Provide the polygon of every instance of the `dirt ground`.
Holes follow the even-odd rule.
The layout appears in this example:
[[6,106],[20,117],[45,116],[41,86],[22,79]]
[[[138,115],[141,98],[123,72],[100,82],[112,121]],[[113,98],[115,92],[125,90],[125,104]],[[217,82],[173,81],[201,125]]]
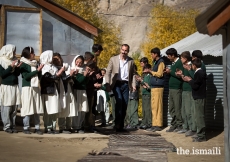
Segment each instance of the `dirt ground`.
[[[175,147],[179,149],[178,152],[171,152],[167,154],[168,158],[168,162],[201,162],[199,161],[206,162],[223,162],[224,160],[224,131],[215,131],[207,130],[207,140],[209,141],[203,142],[192,142],[192,141],[191,137],[187,137],[186,138],[184,134],[178,134],[173,132],[169,133],[165,131],[167,128],[162,131],[157,132],[169,142],[173,143]],[[198,149],[209,149],[213,150],[213,147],[215,151],[217,148],[217,151],[218,155],[194,155],[193,152],[195,153],[197,148]],[[182,155],[180,154],[184,152],[183,151],[182,149],[186,150],[187,148],[190,152],[190,155]],[[199,152],[203,152],[203,150],[199,150]]]
[[[107,146],[108,140],[108,136],[104,135],[96,134],[74,134],[68,135],[64,134],[56,135],[45,135],[41,136],[33,134],[31,135],[26,135],[21,132],[17,134],[8,134],[0,130],[0,161],[9,162],[22,162],[48,162],[46,161],[55,162],[61,162],[66,161],[71,162],[75,162],[80,159],[81,159],[94,149],[100,151]],[[188,149],[188,150],[192,151],[192,149],[212,149],[217,146],[220,151],[221,155],[178,155],[177,152],[171,152],[167,154],[169,162],[193,162],[200,161],[219,162],[224,161],[224,133],[216,131],[214,132],[208,132],[208,141],[199,143],[193,143],[190,137],[185,137],[181,134],[172,133],[168,133],[164,130],[159,132],[166,140],[174,144],[178,148]]]
[[2,131],[0,133],[0,161],[3,162],[62,162],[66,161],[69,162],[75,162],[80,159],[81,159],[94,149],[99,151],[107,146],[108,139],[99,137],[80,137],[69,135],[64,136],[73,136],[69,138],[61,137],[57,137],[61,135],[48,135],[50,136],[54,136],[56,137],[39,136],[33,135],[29,137],[21,133],[15,134],[8,134]]
[[[0,162],[5,162],[64,162],[62,161],[75,162],[84,157],[93,150],[101,151],[102,149],[107,147],[109,136],[107,135],[91,133],[79,134],[67,134],[51,135],[45,134],[41,136],[36,134],[26,135],[22,133],[22,120],[18,117],[15,119],[19,126],[17,128],[20,132],[17,134],[10,134],[0,131]],[[167,153],[168,158],[168,162],[198,162],[202,161],[213,162],[220,162],[224,161],[224,131],[207,131],[207,142],[194,143],[190,137],[185,137],[184,134],[171,133],[167,133],[164,128],[164,130],[157,132],[169,142],[173,143],[176,148],[185,150],[187,149],[191,152],[196,149],[213,149],[215,146],[220,153],[220,155],[180,155],[176,152],[171,152]],[[0,120],[0,130],[2,130],[2,123]],[[44,125],[43,124],[42,119],[40,124]],[[42,125],[41,129],[45,129]]]
[[[108,140],[109,136],[91,133],[79,134],[65,134],[51,135],[47,134],[39,135],[33,133],[29,135],[22,133],[23,127],[22,118],[17,114],[16,122],[19,133],[15,134],[9,134],[3,131],[2,130],[2,122],[0,119],[0,162],[61,162],[75,162],[80,159],[84,157],[93,150],[101,151],[103,148],[107,147]],[[44,130],[44,127],[42,117],[40,117],[41,125],[41,129]],[[31,125],[33,125],[33,120],[31,120]],[[31,133],[34,129],[32,126]]]

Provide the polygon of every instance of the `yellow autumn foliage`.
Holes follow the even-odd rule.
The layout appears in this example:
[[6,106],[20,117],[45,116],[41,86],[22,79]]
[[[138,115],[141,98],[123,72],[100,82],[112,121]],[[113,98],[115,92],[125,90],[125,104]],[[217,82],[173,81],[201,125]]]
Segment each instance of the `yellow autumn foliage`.
[[[195,17],[198,15],[198,11],[190,9],[191,10],[176,10],[170,7],[159,4],[154,6],[152,11],[151,12],[149,21],[148,26],[147,40],[141,45],[141,48],[144,53],[144,56],[148,58],[150,65],[152,61],[153,61],[150,52],[152,48],[157,47],[161,49],[162,49],[192,34],[196,31],[195,21]],[[142,100],[140,96],[138,111],[138,115],[141,116],[142,114]],[[135,63],[137,62],[136,60]]]
[[65,8],[78,15],[93,25],[103,31],[99,33],[98,37],[94,37],[94,43],[100,44],[102,45],[104,50],[102,52],[99,58],[98,59],[98,64],[99,68],[103,68],[107,67],[107,65],[111,56],[118,54],[119,52],[121,41],[120,29],[119,28],[115,26],[114,22],[110,21],[101,15],[97,14],[98,8],[97,9],[98,4],[98,0],[52,0],[55,2]]
[[151,49],[155,47],[162,49],[174,43],[179,41],[184,38],[196,32],[195,19],[195,18],[198,14],[198,11],[192,9],[188,10],[176,10],[170,7],[158,4],[159,5],[154,6],[153,10],[151,11],[151,15],[150,17],[148,26],[149,30],[147,34],[147,39],[141,46],[142,51],[143,51],[145,56],[149,59],[149,62],[153,61],[152,60],[150,52]]

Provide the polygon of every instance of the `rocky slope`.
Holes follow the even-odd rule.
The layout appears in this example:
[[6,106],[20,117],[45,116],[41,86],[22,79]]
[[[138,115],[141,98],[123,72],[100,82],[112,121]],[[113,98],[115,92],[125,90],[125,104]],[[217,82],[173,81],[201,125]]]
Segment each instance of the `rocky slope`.
[[159,3],[170,6],[174,7],[176,9],[183,8],[187,9],[188,8],[195,8],[200,10],[204,10],[216,0],[99,0],[99,14],[105,15],[108,19],[114,21],[116,26],[120,27],[122,36],[122,43],[126,43],[130,45],[130,54],[137,52],[141,52],[140,47],[141,43],[145,40],[147,31],[148,30],[147,26],[150,12],[153,8],[154,4]]

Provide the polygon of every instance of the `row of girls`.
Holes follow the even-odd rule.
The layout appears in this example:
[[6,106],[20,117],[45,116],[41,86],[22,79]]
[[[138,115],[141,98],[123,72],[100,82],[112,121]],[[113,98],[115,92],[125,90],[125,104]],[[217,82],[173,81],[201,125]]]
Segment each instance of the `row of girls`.
[[[84,57],[79,55],[75,57],[70,66],[62,61],[61,55],[50,50],[44,51],[40,56],[40,65],[35,59],[34,49],[31,47],[25,47],[22,52],[20,62],[16,57],[16,46],[8,44],[1,48],[0,55],[0,70],[1,84],[0,88],[1,110],[1,114],[3,125],[3,130],[8,133],[16,133],[18,132],[15,127],[15,120],[17,111],[17,107],[21,107],[21,115],[23,118],[23,133],[27,134],[31,134],[30,129],[30,118],[33,114],[35,127],[34,133],[41,135],[43,134],[40,128],[40,114],[43,114],[43,119],[45,128],[44,132],[49,134],[68,133],[72,132],[71,127],[76,133],[80,133],[85,116],[85,114],[89,109],[86,92],[86,85],[94,67],[94,64],[87,64],[87,66],[83,67]],[[22,79],[22,84],[21,95],[19,91],[18,77],[21,73]],[[56,126],[58,120],[59,131],[56,131]]]

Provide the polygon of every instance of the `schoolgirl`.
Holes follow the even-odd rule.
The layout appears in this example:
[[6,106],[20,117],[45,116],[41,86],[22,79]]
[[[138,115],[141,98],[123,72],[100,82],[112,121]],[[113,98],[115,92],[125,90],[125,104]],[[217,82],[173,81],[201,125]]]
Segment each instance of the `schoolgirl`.
[[22,93],[21,97],[22,101],[21,116],[24,117],[23,120],[24,127],[23,128],[23,133],[27,134],[31,134],[29,130],[30,124],[30,116],[34,114],[34,119],[35,129],[34,133],[41,135],[43,134],[40,129],[40,118],[39,114],[43,114],[44,112],[41,98],[39,77],[41,77],[41,71],[44,65],[40,65],[37,69],[37,62],[35,59],[34,49],[31,47],[25,47],[22,52],[20,62],[21,60],[22,64],[20,67],[20,71],[22,76]]
[[85,72],[80,73],[82,70],[82,66],[84,62],[84,60],[83,56],[77,55],[73,60],[73,61],[70,68],[75,69],[79,72],[73,77],[74,84],[73,89],[74,87],[74,96],[76,97],[77,103],[78,116],[73,117],[72,120],[72,127],[75,133],[84,133],[83,123],[85,119],[85,115],[89,110],[87,97],[86,90],[86,86],[88,82],[88,77],[90,70],[87,66],[84,71]]
[[[48,50],[46,51],[45,51],[41,54],[40,59],[41,64],[44,64],[44,67],[42,69],[41,86],[41,90],[42,100],[44,108],[44,114],[43,118],[45,130],[45,133],[52,134],[59,134],[58,130],[57,132],[56,129],[57,115],[61,110],[61,106],[62,108],[64,103],[63,100],[65,94],[58,92],[58,85],[57,83],[61,76],[64,70],[64,66],[59,70],[52,64],[53,58],[53,51],[49,50]],[[65,87],[61,87],[62,90]],[[64,92],[64,91],[65,90],[61,91]]]
[[11,44],[6,44],[8,45],[3,46],[0,51],[0,76],[2,79],[0,89],[1,111],[1,115],[3,123],[3,130],[8,133],[15,133],[19,132],[15,129],[15,122],[17,111],[17,107],[21,104],[19,88],[18,87],[18,76],[20,75],[20,71],[19,66],[20,68],[21,63],[18,63],[18,61],[15,56],[16,54],[16,48],[15,46]]
[[[71,117],[77,116],[78,114],[78,112],[76,108],[76,101],[72,91],[73,81],[72,82],[72,77],[75,73],[75,71],[74,69],[70,69],[70,66],[69,69],[67,63],[63,63],[63,60],[60,54],[58,53],[54,53],[53,56],[53,63],[58,69],[62,69],[60,68],[64,67],[66,71],[62,73],[61,77],[59,81],[60,84],[63,83],[65,92],[65,96],[66,100],[65,106],[61,107],[61,111],[58,115],[58,119],[59,131],[61,133],[69,134],[72,132],[71,127]],[[61,91],[61,89],[58,90]]]
[[100,111],[101,116],[101,120],[102,122],[100,126],[101,127],[106,127],[109,123],[110,112],[109,111],[109,104],[110,98],[109,94],[106,90],[105,84],[105,80],[104,76],[106,72],[106,69],[102,69],[100,70],[102,81],[103,79],[102,85],[98,91],[97,89],[97,95],[96,102],[97,100],[96,109],[98,111]]

